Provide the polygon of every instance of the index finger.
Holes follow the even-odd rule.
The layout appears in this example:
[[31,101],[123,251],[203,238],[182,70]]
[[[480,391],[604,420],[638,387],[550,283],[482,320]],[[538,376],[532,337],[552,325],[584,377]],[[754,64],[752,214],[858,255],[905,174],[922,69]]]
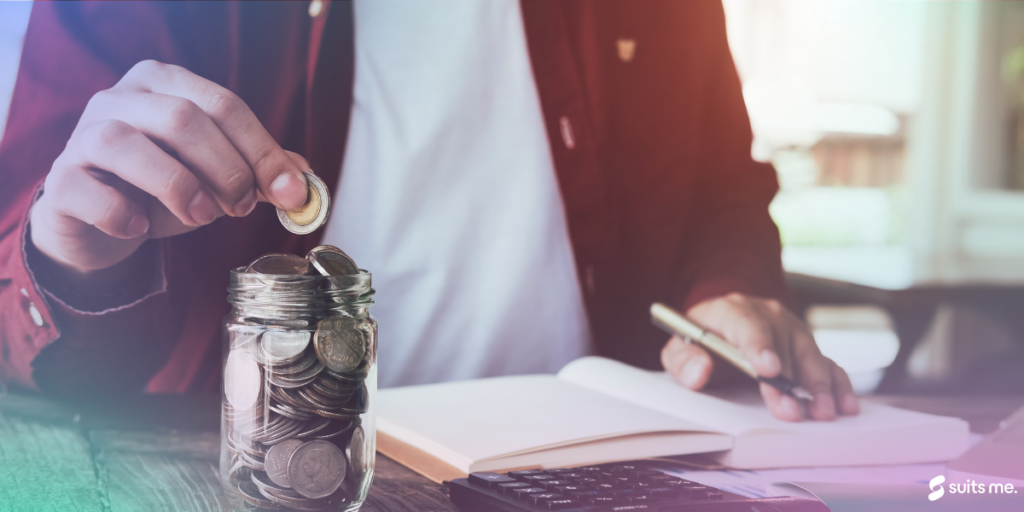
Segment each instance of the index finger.
[[283,209],[295,209],[306,201],[307,184],[300,168],[273,139],[246,104],[234,93],[211,81],[194,74],[182,67],[151,61],[143,61],[136,65],[122,80],[122,84],[155,93],[185,98],[199,106],[214,122],[244,158],[252,170],[259,190],[270,202]]

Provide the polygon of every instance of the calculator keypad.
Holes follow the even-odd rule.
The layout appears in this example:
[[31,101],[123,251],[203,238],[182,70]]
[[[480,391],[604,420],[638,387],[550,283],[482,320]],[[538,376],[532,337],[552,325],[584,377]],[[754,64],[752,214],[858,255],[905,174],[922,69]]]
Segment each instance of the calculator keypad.
[[592,466],[568,469],[526,470],[504,473],[474,473],[469,476],[469,482],[474,486],[508,496],[541,510],[558,510],[581,507],[658,503],[677,500],[698,501],[721,500],[724,496],[720,490],[643,467],[627,464],[618,464],[607,466]]

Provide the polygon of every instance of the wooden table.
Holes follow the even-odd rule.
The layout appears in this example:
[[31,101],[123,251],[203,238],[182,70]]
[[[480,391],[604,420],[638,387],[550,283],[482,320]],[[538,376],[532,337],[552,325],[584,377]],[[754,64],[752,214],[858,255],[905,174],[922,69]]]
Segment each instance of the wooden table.
[[[0,395],[0,511],[162,512],[231,511],[218,481],[219,425],[219,398],[214,396],[146,395],[110,403],[59,403],[34,396],[11,394]],[[442,488],[378,453],[375,479],[363,511],[455,511]],[[999,421],[1024,403],[1024,397],[938,399],[906,397],[882,397],[877,400],[913,409],[961,416],[971,422],[973,431],[985,433],[994,429]]]
[[[145,395],[112,403],[80,404],[59,403],[33,396],[10,394],[0,396],[0,512],[52,511],[57,512],[227,512],[232,510],[221,488],[218,475],[220,402],[218,396],[174,395]],[[362,511],[456,511],[441,487],[378,453],[374,483]]]

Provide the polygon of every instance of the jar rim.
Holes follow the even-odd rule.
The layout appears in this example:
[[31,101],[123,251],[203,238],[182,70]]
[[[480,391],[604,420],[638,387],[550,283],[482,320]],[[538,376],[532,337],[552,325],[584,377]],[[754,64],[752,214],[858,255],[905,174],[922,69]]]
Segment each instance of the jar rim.
[[288,275],[247,273],[245,267],[239,267],[231,270],[227,301],[238,306],[251,307],[273,306],[289,309],[319,309],[325,306],[332,309],[337,308],[367,306],[373,304],[372,274],[361,268],[359,274],[339,276],[305,275]]

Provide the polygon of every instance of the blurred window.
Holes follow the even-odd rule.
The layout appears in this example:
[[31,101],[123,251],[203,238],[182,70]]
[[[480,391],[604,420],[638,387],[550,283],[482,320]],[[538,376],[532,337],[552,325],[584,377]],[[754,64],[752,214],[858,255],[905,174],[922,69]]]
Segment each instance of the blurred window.
[[753,157],[773,163],[779,175],[781,190],[770,209],[782,235],[787,270],[889,287],[905,286],[913,280],[905,231],[907,121],[920,109],[928,10],[922,3],[819,0],[725,0],[730,44],[741,79],[755,137]]
[[775,165],[782,189],[770,208],[784,242],[783,260],[787,270],[887,288],[900,288],[924,282],[962,283],[967,282],[1024,283],[1024,2],[941,2],[821,0],[724,0],[730,41],[755,135],[752,156]]

